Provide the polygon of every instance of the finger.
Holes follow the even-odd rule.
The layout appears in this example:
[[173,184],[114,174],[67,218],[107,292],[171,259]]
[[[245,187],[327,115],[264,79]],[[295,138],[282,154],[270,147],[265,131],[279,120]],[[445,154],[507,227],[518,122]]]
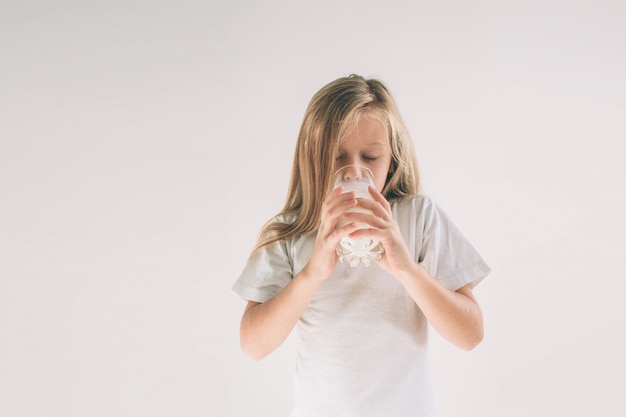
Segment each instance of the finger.
[[390,204],[382,194],[375,188],[369,185],[368,190],[370,194],[374,199],[376,201],[382,205],[389,214],[391,214],[391,208]]
[[355,222],[348,222],[340,226],[334,227],[328,230],[324,237],[325,242],[326,241],[325,245],[327,245],[334,248],[342,237],[347,236],[357,230],[361,227],[359,223]]
[[355,197],[354,193],[346,193],[335,196],[324,204],[322,210],[321,216],[320,233],[324,236],[329,236],[334,232],[342,214],[347,210],[354,207],[358,204]]
[[350,197],[350,193],[343,193],[343,187],[339,186],[331,191],[328,195],[324,201],[322,205],[322,212],[328,212],[340,202]]
[[380,217],[368,212],[349,212],[342,215],[346,220],[353,221],[360,223],[364,223],[371,227],[376,228],[382,229],[387,228],[388,222]]
[[367,238],[371,238],[376,239],[382,242],[384,235],[379,229],[371,228],[360,228],[348,234],[348,237],[352,239]]
[[338,186],[338,187],[333,189],[328,195],[325,200],[324,203],[327,203],[341,194],[342,194],[344,189],[343,186]]
[[358,222],[350,222],[343,226],[337,228],[329,237],[337,242],[343,237],[349,235],[358,230],[360,226]]
[[337,218],[343,213],[350,208],[355,207],[358,203],[354,192],[349,192],[341,194],[330,200],[326,206],[326,211],[331,218]]
[[394,241],[393,234],[389,230],[380,228],[373,228],[359,228],[348,234],[348,238],[349,237],[353,239],[366,238],[376,239],[385,245],[389,242]]
[[364,209],[371,211],[375,215],[386,220],[391,220],[392,216],[380,202],[365,198],[358,198],[358,206]]

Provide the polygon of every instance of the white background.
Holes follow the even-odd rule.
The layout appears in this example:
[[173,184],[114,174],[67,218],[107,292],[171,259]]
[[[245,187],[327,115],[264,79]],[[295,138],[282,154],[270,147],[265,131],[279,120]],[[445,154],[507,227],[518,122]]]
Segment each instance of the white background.
[[263,223],[283,206],[296,136],[309,98],[328,81],[352,73],[381,78],[390,88],[413,135],[425,190],[447,211],[494,269],[476,291],[486,319],[486,339],[473,352],[460,352],[432,332],[432,360],[441,416],[626,416],[626,313],[624,308],[625,248],[624,198],[626,122],[626,4],[622,1],[332,1],[4,1],[0,10],[0,416],[288,416],[294,355],[293,338],[263,362],[251,362],[238,349],[238,324],[244,303],[230,291]]

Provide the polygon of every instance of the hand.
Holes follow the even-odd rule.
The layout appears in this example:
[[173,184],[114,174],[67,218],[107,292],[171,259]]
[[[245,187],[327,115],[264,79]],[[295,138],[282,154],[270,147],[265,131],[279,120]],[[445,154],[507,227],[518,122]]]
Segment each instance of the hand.
[[400,273],[409,269],[414,266],[414,261],[402,237],[398,224],[393,218],[389,202],[375,188],[370,186],[368,190],[373,200],[361,198],[357,199],[358,206],[370,211],[372,213],[347,213],[343,216],[350,221],[359,222],[367,224],[370,228],[363,229],[355,231],[348,235],[352,238],[368,237],[377,239],[383,244],[384,251],[381,259],[378,264],[396,277],[400,276]]
[[339,218],[349,209],[354,207],[358,204],[354,192],[343,193],[343,187],[338,187],[331,192],[322,205],[321,220],[311,257],[305,267],[310,276],[322,281],[328,279],[331,275],[337,263],[337,259],[336,248],[341,237],[351,233],[358,229],[359,225],[355,222],[350,222],[340,227],[337,226]]

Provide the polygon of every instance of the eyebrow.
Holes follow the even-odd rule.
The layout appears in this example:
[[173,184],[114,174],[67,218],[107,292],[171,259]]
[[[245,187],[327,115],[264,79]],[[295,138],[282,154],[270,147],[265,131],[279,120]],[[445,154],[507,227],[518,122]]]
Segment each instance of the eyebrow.
[[386,148],[390,146],[386,141],[380,140],[374,140],[374,141],[367,143],[364,144],[364,147],[367,148]]
[[[384,148],[391,147],[391,145],[389,139],[390,138],[384,137],[377,138],[375,137],[370,141],[366,142],[362,142],[362,145],[367,148],[376,147],[386,147]],[[339,148],[342,148],[344,144],[345,140],[341,140],[338,145]]]
[[[374,148],[386,148],[390,146],[389,144],[381,141],[372,141],[374,142],[367,143],[363,145],[363,148],[367,149]],[[344,147],[340,144],[338,148],[340,150]]]

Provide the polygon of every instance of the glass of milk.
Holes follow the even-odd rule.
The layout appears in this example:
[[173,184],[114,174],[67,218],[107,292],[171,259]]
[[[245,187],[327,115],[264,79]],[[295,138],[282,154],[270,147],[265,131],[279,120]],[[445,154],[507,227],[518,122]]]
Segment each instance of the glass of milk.
[[[384,249],[381,243],[377,239],[367,238],[352,239],[344,235],[341,239],[336,249],[340,262],[345,262],[354,267],[360,264],[368,266],[374,261],[379,261],[382,255]],[[354,191],[357,198],[362,198],[373,199],[368,191],[368,186],[375,186],[372,172],[366,167],[355,165],[349,165],[341,168],[334,175],[333,180],[334,182],[333,189],[343,185],[343,193]],[[371,213],[371,211],[358,206],[348,210],[348,212],[360,212]],[[346,219],[340,218],[336,227],[341,227],[349,222]],[[360,229],[370,227],[366,224],[360,223]]]

